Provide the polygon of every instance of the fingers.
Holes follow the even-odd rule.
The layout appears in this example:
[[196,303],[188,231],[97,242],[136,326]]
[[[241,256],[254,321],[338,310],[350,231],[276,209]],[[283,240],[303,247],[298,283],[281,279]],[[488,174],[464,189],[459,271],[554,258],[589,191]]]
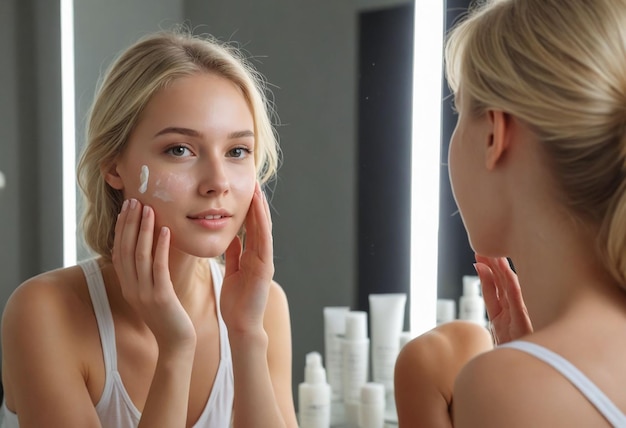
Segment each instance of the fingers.
[[134,281],[137,277],[137,273],[135,267],[135,251],[139,229],[141,214],[140,205],[137,200],[133,199],[124,202],[116,224],[114,243],[114,252],[115,258],[114,265],[117,273],[121,280],[125,279]]
[[154,260],[152,268],[153,281],[156,289],[160,291],[169,290],[171,286],[169,267],[169,257],[170,239],[171,235],[168,227],[161,227],[154,253]]
[[226,250],[225,255],[225,277],[228,277],[235,273],[239,270],[242,245],[240,238],[236,235],[231,242]]
[[142,216],[137,239],[134,257],[139,284],[151,284],[153,280],[152,275],[152,255],[154,228],[154,213],[151,207],[147,206],[143,206],[142,212]]
[[[506,325],[507,335],[504,340],[511,340],[524,335],[532,331],[532,325],[523,298],[521,289],[517,275],[512,269],[507,259],[503,257],[497,258],[492,258],[476,255],[476,268],[483,286],[483,295],[490,321],[498,320],[500,327],[503,321]],[[499,321],[499,316],[505,317]]]
[[251,204],[245,223],[246,231],[246,251],[252,251],[256,252],[261,260],[267,262],[273,259],[272,227],[269,206],[265,197],[257,182]]
[[497,285],[492,271],[489,266],[481,262],[477,262],[474,266],[480,279],[483,297],[488,315],[489,319],[492,320],[500,314],[502,310],[500,299],[501,294],[499,294]]
[[169,229],[165,237],[160,237],[155,256],[158,260],[159,268],[155,270],[153,262],[153,253],[155,218],[154,210],[148,206],[143,206],[136,198],[124,201],[116,223],[113,251],[113,263],[125,296],[135,298],[150,291],[154,283],[154,275],[156,271],[169,278],[168,260],[169,252]]
[[273,248],[272,225],[271,216],[268,202],[265,193],[259,188],[258,198],[259,200],[259,206],[256,214],[255,215],[259,221],[259,233],[260,243],[259,252],[261,259],[268,261],[273,260]]
[[506,294],[510,313],[515,325],[517,325],[521,332],[528,332],[532,331],[532,325],[529,318],[527,309],[524,302],[521,289],[517,275],[513,271],[505,258],[501,258],[496,261],[500,271],[505,279],[504,284],[506,288]]

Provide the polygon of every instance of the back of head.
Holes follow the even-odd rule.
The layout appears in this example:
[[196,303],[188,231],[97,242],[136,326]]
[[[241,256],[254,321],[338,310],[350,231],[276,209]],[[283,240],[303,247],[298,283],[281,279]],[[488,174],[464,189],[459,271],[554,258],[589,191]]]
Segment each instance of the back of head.
[[252,113],[255,130],[255,161],[259,181],[263,183],[272,178],[278,168],[279,156],[277,140],[271,121],[273,110],[267,97],[265,82],[235,46],[220,42],[210,36],[195,36],[181,29],[149,34],[125,50],[113,63],[105,74],[97,91],[87,123],[87,141],[78,166],[78,179],[85,198],[85,208],[82,227],[86,243],[101,256],[110,259],[113,240],[115,222],[123,201],[123,193],[112,188],[105,182],[101,169],[112,163],[124,150],[129,137],[146,105],[157,91],[179,78],[199,73],[213,73],[232,81],[241,91]]
[[448,80],[454,92],[462,86],[463,96],[468,97],[473,114],[479,114],[490,108],[506,111],[527,123],[540,140],[565,205],[574,218],[598,234],[598,257],[606,260],[607,267],[619,283],[626,287],[626,0],[493,0],[476,5],[465,19],[452,29],[446,47],[446,63]]

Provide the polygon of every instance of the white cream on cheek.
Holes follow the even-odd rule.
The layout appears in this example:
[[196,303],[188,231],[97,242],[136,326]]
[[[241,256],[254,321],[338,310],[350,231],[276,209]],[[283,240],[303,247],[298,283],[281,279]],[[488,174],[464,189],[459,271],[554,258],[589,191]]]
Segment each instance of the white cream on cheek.
[[140,186],[138,190],[142,194],[146,192],[147,190],[148,181],[149,175],[149,170],[147,165],[142,165],[141,169],[140,178]]
[[180,175],[171,173],[167,173],[159,177],[155,182],[155,189],[151,196],[162,200],[166,202],[171,202],[175,200],[174,195],[185,193],[188,188],[193,185],[193,181],[183,175]]

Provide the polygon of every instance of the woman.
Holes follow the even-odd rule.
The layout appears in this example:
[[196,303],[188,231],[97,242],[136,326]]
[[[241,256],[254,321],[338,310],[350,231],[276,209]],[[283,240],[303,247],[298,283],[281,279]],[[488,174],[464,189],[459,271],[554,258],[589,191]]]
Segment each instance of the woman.
[[233,48],[213,40],[175,31],[148,35],[124,51],[107,72],[96,95],[89,119],[87,142],[78,167],[79,182],[87,199],[83,227],[86,242],[98,255],[73,267],[47,272],[25,282],[12,295],[3,315],[2,334],[5,426],[122,427],[205,427],[296,426],[291,389],[291,347],[288,306],[284,293],[272,279],[274,273],[270,213],[261,185],[273,177],[278,164],[278,149],[262,79]]
[[[426,338],[439,334],[446,339],[434,349],[451,357],[447,379],[433,379],[433,394],[445,398],[446,404],[419,415],[406,411],[412,399],[409,386],[397,389],[401,426],[420,426],[422,418],[440,421],[429,425],[462,427],[626,426],[626,372],[622,356],[626,354],[626,98],[626,0],[498,0],[479,5],[451,32],[446,49],[447,71],[459,116],[448,154],[452,187],[471,245],[477,254],[477,267],[498,346],[494,350],[486,341],[470,340],[474,349],[462,355],[454,350],[462,347],[443,328],[415,340],[398,361],[396,376],[400,378],[405,370],[428,371],[427,363],[411,367],[409,357],[425,349]],[[509,257],[515,264],[516,277],[504,257]],[[473,329],[471,334],[484,338],[484,332]],[[445,327],[454,331],[459,325]]]

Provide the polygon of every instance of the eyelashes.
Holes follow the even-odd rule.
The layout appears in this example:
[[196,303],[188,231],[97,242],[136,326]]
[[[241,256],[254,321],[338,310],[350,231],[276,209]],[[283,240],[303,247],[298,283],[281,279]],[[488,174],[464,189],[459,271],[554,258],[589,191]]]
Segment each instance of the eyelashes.
[[[167,148],[164,152],[167,154],[177,158],[183,158],[193,156],[196,154],[186,145],[178,144]],[[243,159],[253,154],[253,149],[247,146],[237,146],[239,147],[234,147],[227,151],[226,157],[238,159]]]

